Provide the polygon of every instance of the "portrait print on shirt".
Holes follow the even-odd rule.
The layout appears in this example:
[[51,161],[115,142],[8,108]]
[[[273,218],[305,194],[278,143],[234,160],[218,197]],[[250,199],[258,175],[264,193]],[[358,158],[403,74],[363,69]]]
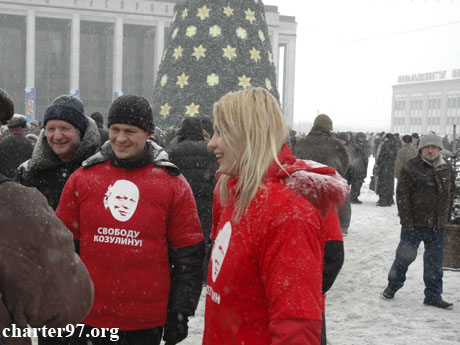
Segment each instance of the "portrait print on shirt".
[[218,235],[214,244],[211,256],[212,270],[212,278],[213,282],[215,282],[219,274],[227,252],[232,232],[232,227],[230,222],[227,222],[222,229]]
[[106,210],[108,207],[112,215],[115,219],[119,221],[124,222],[128,221],[134,214],[136,210],[138,204],[139,198],[139,190],[137,186],[130,181],[126,180],[117,180],[114,184],[109,186],[105,194],[104,201],[104,206]]

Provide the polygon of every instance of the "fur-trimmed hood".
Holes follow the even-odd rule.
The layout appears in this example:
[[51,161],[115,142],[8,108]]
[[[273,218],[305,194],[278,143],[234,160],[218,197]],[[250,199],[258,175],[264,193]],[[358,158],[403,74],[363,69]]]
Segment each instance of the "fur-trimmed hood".
[[[28,172],[54,169],[63,164],[63,161],[57,156],[49,145],[46,138],[44,129],[42,129],[32,155],[32,158],[21,164],[20,169],[27,173]],[[87,127],[79,144],[71,155],[70,160],[72,162],[81,162],[96,152],[97,152],[100,147],[100,138],[97,126],[93,119],[86,117],[87,123]]]
[[295,158],[287,145],[284,145],[278,157],[283,168],[282,170],[275,162],[269,169],[267,176],[269,178],[276,178],[287,184],[287,187],[306,198],[318,208],[322,216],[326,217],[332,207],[340,206],[344,204],[349,194],[349,188],[347,182],[334,168],[309,160],[301,160]]

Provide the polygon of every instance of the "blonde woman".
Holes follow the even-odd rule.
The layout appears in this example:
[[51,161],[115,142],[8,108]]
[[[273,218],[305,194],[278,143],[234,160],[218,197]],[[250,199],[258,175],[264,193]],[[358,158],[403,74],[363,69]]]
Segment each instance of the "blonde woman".
[[214,134],[208,146],[218,158],[220,176],[214,197],[212,238],[214,242],[209,269],[203,345],[237,344],[266,345],[293,344],[320,344],[322,301],[322,271],[325,218],[329,210],[344,199],[347,193],[346,182],[331,168],[296,159],[287,145],[287,131],[279,106],[273,96],[264,89],[257,88],[230,93],[224,96],[214,105]]

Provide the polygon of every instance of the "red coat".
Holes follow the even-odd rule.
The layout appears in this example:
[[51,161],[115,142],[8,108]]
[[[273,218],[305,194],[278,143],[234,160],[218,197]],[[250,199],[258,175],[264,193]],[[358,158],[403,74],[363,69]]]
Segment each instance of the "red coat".
[[[215,194],[213,209],[213,234],[214,246],[210,261],[205,318],[203,345],[238,344],[265,345],[272,344],[320,344],[322,297],[321,289],[324,242],[325,238],[323,217],[334,204],[344,199],[347,193],[347,184],[333,169],[323,166],[310,167],[305,161],[297,160],[285,144],[278,158],[286,171],[281,170],[274,162],[269,170],[261,188],[238,224],[232,220],[233,202],[230,194],[228,205],[221,205],[218,187]],[[237,178],[229,180],[229,190],[235,187]]]
[[107,161],[88,168],[79,168],[69,179],[62,193],[61,200],[56,214],[73,233],[75,240],[80,240],[80,255],[87,267],[95,286],[95,298],[93,308],[84,322],[92,327],[116,327],[124,330],[147,329],[165,324],[170,286],[170,269],[168,257],[168,245],[173,248],[181,248],[195,244],[203,240],[201,229],[192,192],[182,175],[170,176],[165,169],[148,165],[141,168],[129,170],[117,168]]

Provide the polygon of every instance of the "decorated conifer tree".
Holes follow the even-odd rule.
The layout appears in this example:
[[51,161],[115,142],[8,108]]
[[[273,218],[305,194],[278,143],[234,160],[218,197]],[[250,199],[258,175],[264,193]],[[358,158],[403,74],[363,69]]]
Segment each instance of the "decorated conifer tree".
[[265,17],[264,6],[261,0],[178,0],[175,7],[175,16],[172,23],[170,36],[166,44],[162,62],[159,67],[158,75],[154,89],[153,108],[155,123],[162,128],[178,124],[185,116],[212,116],[213,104],[228,92],[251,87],[262,87],[267,89],[279,100],[279,95],[276,86],[276,75],[271,46]]

